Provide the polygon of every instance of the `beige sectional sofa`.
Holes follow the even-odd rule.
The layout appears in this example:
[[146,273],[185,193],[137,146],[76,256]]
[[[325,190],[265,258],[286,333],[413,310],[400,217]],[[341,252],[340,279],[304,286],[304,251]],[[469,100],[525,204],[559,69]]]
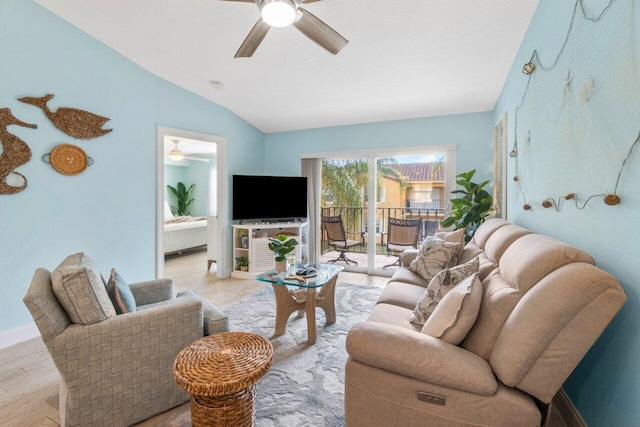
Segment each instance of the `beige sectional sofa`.
[[[594,266],[594,260],[586,253],[550,237],[540,235],[500,219],[490,219],[480,226],[471,242],[465,246],[459,264],[479,256],[483,294],[479,313],[474,325],[462,343],[456,346],[420,332],[422,327],[408,322],[428,283],[406,268],[400,268],[394,275],[366,321],[355,325],[349,333],[346,344],[349,358],[346,364],[345,385],[346,423],[348,427],[369,426],[535,426],[543,424],[552,399],[573,370],[627,299],[616,278]],[[403,254],[402,262],[405,267],[416,256],[414,252]]]

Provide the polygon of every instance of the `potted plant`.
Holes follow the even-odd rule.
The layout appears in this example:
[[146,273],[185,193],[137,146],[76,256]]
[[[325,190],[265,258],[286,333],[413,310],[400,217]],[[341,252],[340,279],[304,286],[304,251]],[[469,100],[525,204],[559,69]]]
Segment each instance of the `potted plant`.
[[167,184],[167,188],[176,198],[177,202],[177,206],[171,206],[171,210],[174,215],[181,216],[185,216],[190,215],[189,207],[194,200],[191,196],[191,192],[195,186],[195,183],[191,185],[187,190],[186,186],[181,182],[177,182],[177,188]]
[[298,244],[297,240],[283,234],[279,234],[274,238],[270,237],[268,247],[275,254],[276,268],[277,271],[282,272],[286,271],[286,256],[295,250],[295,248]]
[[238,270],[243,271],[248,271],[249,260],[247,257],[243,256],[244,257],[240,257],[236,258],[236,266]]
[[465,228],[465,243],[468,243],[472,238],[479,225],[485,220],[492,208],[492,196],[483,188],[490,183],[487,181],[477,184],[471,181],[471,180],[477,170],[474,169],[457,175],[456,184],[463,188],[452,191],[452,194],[457,194],[461,196],[451,199],[451,209],[447,214],[445,219],[439,223],[444,228],[453,226],[455,230]]

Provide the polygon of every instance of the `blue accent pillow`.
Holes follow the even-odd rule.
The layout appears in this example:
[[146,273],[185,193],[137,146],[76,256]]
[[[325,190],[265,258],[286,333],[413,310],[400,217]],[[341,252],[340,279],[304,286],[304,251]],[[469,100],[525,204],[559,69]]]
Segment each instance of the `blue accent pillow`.
[[136,311],[136,302],[133,294],[125,280],[112,268],[110,277],[106,286],[107,292],[118,314],[132,313]]

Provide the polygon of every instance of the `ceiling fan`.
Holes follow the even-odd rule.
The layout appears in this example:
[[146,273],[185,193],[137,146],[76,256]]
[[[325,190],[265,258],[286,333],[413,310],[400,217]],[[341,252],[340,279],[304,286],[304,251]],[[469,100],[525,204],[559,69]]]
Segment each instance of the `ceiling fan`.
[[262,41],[271,27],[284,27],[292,25],[311,40],[335,55],[348,44],[347,40],[321,20],[300,6],[300,4],[308,4],[322,0],[223,0],[238,2],[255,3],[261,13],[261,17],[252,29],[236,53],[234,58],[245,57],[251,57]]

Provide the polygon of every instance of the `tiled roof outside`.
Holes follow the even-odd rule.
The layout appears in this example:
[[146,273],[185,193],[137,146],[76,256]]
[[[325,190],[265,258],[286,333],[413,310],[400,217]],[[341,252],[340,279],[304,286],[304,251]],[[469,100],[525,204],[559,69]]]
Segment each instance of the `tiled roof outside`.
[[412,163],[400,164],[402,174],[406,177],[406,182],[425,181],[445,181],[445,162],[437,162],[435,163]]

